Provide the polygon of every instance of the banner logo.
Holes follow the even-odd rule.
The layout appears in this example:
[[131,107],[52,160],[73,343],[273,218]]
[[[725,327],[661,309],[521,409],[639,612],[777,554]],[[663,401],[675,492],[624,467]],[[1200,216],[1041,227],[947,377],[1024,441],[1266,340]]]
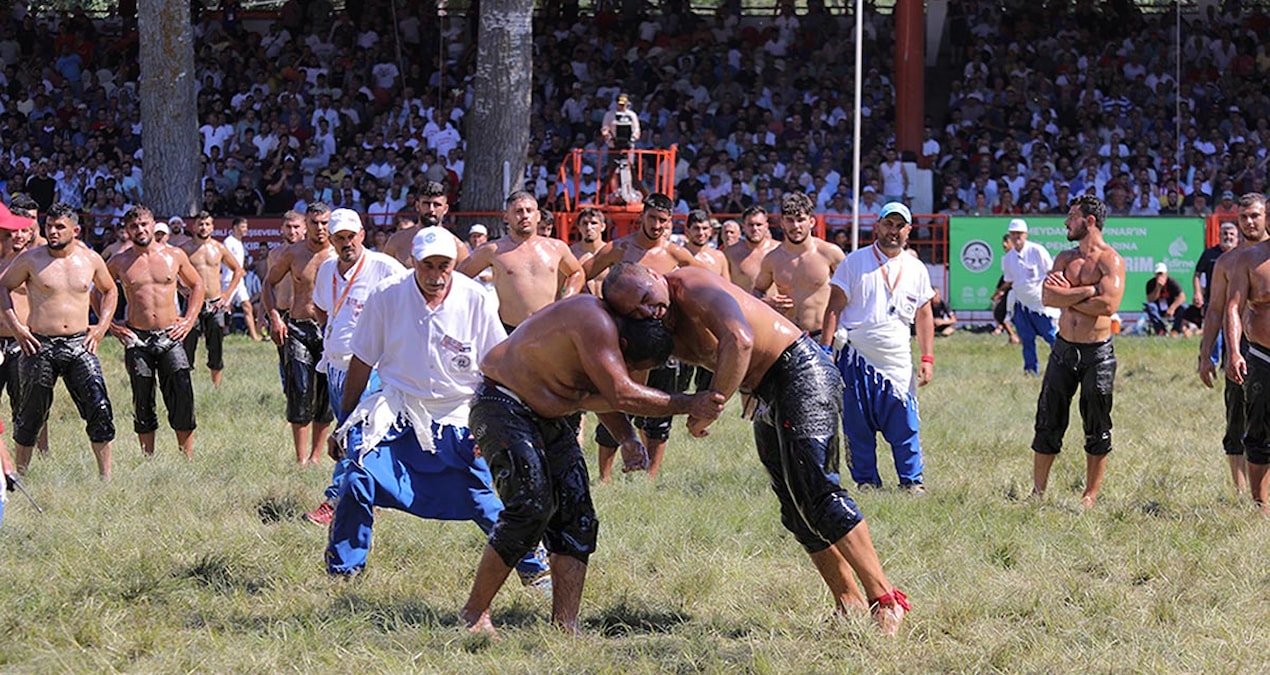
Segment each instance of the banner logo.
[[964,245],[960,253],[960,258],[963,265],[968,271],[975,273],[983,272],[992,266],[994,259],[993,249],[987,242],[980,240],[971,240]]

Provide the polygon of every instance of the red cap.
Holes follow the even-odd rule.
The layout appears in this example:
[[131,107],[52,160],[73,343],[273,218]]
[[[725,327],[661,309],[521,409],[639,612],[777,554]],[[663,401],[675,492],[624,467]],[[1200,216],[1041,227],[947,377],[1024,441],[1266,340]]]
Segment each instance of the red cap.
[[14,231],[18,231],[26,229],[30,227],[35,223],[35,219],[15,215],[2,203],[0,203],[0,229]]

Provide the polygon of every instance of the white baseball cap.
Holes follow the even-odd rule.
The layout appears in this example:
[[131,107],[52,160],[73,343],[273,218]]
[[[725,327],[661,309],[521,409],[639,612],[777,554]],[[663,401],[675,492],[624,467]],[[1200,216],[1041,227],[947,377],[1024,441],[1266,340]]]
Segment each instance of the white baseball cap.
[[1155,265],[1154,272],[1156,274],[1167,274],[1168,268],[1165,263],[1162,262]]
[[452,235],[442,227],[424,227],[414,237],[412,241],[412,255],[414,259],[420,261],[433,256],[440,256],[455,259],[457,255],[457,246]]
[[897,214],[901,215],[905,222],[909,224],[913,223],[912,215],[908,207],[899,202],[889,202],[882,207],[879,215],[879,219],[883,219],[892,214]]
[[342,232],[360,232],[363,228],[362,222],[359,214],[351,209],[343,208],[337,208],[331,212],[328,228],[329,234],[332,235]]
[[155,234],[161,233],[170,235],[171,232],[167,223],[159,222],[154,226],[154,230]]
[[488,230],[484,225],[480,224],[474,224],[469,230],[469,236],[475,234],[479,234],[488,236]]
[[1028,233],[1028,225],[1023,219],[1015,218],[1010,221],[1007,232],[1012,233]]

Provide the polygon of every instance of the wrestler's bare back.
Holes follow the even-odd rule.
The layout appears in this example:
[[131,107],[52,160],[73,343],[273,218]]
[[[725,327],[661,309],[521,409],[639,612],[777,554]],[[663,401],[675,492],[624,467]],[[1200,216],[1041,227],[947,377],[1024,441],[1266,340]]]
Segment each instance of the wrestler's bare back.
[[[741,383],[742,391],[753,391],[760,383],[768,370],[788,347],[800,338],[803,332],[789,320],[742,288],[700,268],[683,268],[666,276],[670,297],[670,309],[664,320],[675,337],[674,355],[682,361],[712,369],[717,366],[719,338],[707,325],[722,314],[737,309],[751,330],[753,346],[749,363]],[[727,298],[734,300],[735,306],[728,303]]]
[[[593,329],[606,322],[615,336],[617,331],[614,320],[600,300],[591,295],[580,295],[562,300],[552,305],[549,313],[532,316],[518,327],[509,339],[492,348],[481,362],[481,370],[489,378],[517,393],[526,405],[536,413],[547,418],[561,417],[582,410],[585,398],[599,392],[585,371],[579,353],[580,346],[596,349],[606,348],[591,343],[593,331],[582,334],[582,327],[587,326]],[[618,349],[615,338],[611,349]]]

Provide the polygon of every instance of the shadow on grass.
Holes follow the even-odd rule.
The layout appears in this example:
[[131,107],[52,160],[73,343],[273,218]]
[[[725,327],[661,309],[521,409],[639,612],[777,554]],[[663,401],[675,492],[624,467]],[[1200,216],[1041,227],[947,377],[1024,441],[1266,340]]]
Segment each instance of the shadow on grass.
[[296,497],[288,495],[267,495],[258,501],[256,507],[257,514],[262,524],[271,524],[284,521],[292,521],[301,519],[305,511],[303,504]]
[[631,635],[668,633],[692,619],[687,613],[677,610],[664,610],[633,606],[623,599],[601,610],[597,615],[584,620],[585,629],[601,633],[607,637],[622,637]]
[[242,565],[226,554],[218,553],[206,553],[191,565],[177,570],[173,575],[179,578],[187,578],[218,593],[227,594],[239,591],[254,595],[269,587],[269,580],[247,566]]

